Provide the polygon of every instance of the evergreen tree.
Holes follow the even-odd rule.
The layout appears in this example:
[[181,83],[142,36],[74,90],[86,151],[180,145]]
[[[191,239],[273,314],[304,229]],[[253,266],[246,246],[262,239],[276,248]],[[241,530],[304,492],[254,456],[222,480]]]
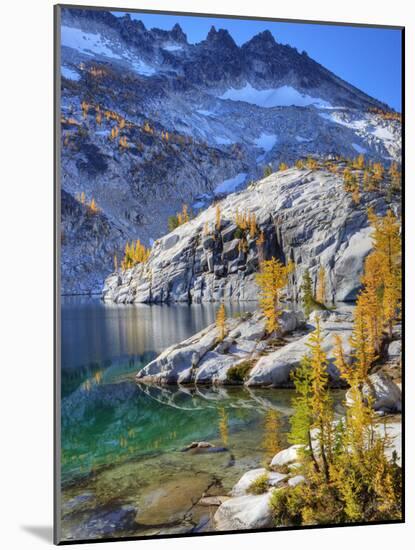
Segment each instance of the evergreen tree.
[[173,231],[175,229],[179,226],[179,221],[177,215],[172,215],[168,217],[168,227],[169,231]]
[[272,168],[272,166],[271,165],[267,165],[264,169],[264,178],[267,177],[268,177],[273,173]]
[[302,295],[302,303],[304,308],[304,312],[307,318],[309,316],[315,304],[312,287],[312,280],[308,268],[304,273],[301,287]]

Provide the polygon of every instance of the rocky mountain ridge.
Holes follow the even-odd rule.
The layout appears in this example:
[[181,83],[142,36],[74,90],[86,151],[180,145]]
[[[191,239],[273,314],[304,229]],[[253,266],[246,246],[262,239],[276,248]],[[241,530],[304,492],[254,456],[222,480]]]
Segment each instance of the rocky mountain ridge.
[[82,219],[82,210],[63,208],[62,217],[65,236],[62,249],[62,292],[67,293],[99,292],[104,278],[112,269],[114,254],[121,254],[126,241],[138,238],[148,244],[166,233],[168,216],[180,210],[184,202],[197,211],[206,207],[219,196],[243,187],[263,173],[264,166],[271,164],[276,167],[281,160],[292,164],[296,159],[313,154],[323,156],[336,153],[351,157],[363,151],[368,159],[387,163],[400,159],[400,122],[398,116],[384,117],[388,107],[347,83],[295,48],[278,43],[270,32],[262,32],[241,46],[237,46],[227,30],[212,28],[204,41],[191,45],[178,24],[170,30],[146,29],[142,22],[128,16],[118,17],[103,10],[63,8],[60,27],[61,49],[61,105],[62,121],[61,180],[64,202],[84,192],[88,201],[94,198],[108,226],[104,233],[88,231]]

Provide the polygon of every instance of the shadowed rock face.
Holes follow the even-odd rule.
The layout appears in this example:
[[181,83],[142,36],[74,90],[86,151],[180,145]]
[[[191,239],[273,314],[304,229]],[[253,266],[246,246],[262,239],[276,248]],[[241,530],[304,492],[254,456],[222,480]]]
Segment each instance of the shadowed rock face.
[[[298,299],[304,271],[308,268],[315,283],[319,266],[324,266],[326,274],[326,298],[328,302],[354,300],[359,289],[364,259],[372,247],[366,209],[371,205],[378,214],[384,214],[388,207],[383,197],[376,193],[365,193],[359,205],[354,204],[349,193],[344,191],[342,177],[326,172],[293,169],[275,173],[241,192],[229,195],[217,204],[221,213],[220,228],[216,228],[216,206],[211,206],[194,219],[178,228],[155,243],[147,263],[126,271],[115,273],[106,279],[103,294],[104,300],[119,303],[158,302],[204,302],[225,300],[240,301],[257,300],[258,294],[255,276],[260,258],[278,257],[283,263],[292,260],[296,266],[287,293],[289,298]],[[257,234],[253,237],[237,229],[234,221],[237,212],[255,214],[257,222]],[[260,231],[264,232],[265,240],[263,247],[257,241]]]
[[[400,123],[369,112],[370,107],[386,107],[342,80],[303,53],[276,41],[270,32],[261,33],[240,47],[226,30],[212,28],[206,39],[197,44],[190,44],[178,24],[170,30],[148,29],[141,22],[129,17],[116,17],[109,12],[64,8],[62,12],[62,74],[61,101],[62,123],[61,180],[63,190],[72,197],[84,190],[88,200],[94,197],[109,227],[103,232],[83,232],[63,243],[62,287],[64,293],[99,292],[104,278],[112,271],[114,253],[121,257],[126,240],[138,239],[148,244],[166,233],[168,216],[180,211],[184,202],[196,211],[209,205],[217,195],[217,187],[236,176],[241,188],[262,175],[266,164],[290,163],[308,154],[327,155],[335,152],[352,158],[364,150],[366,159],[380,161],[400,160]],[[116,121],[103,115],[107,110],[128,121],[119,136],[127,139],[128,147],[120,147],[118,139],[109,139]],[[62,223],[83,225],[82,211],[69,217],[63,207]],[[263,101],[265,96],[278,98],[269,104]],[[80,106],[85,100],[89,107],[84,114]],[[236,256],[236,250],[229,244],[229,256]],[[151,126],[152,132],[143,130],[146,122]],[[98,106],[103,120],[96,119]],[[89,267],[80,268],[80,261]]]

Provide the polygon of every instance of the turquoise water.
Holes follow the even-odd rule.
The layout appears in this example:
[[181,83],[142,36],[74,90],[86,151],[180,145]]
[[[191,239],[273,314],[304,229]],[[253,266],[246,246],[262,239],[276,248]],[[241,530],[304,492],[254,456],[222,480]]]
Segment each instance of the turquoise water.
[[[135,373],[167,347],[188,337],[214,321],[217,307],[213,305],[138,306],[106,305],[98,300],[71,298],[62,302],[62,401],[61,405],[62,491],[61,519],[63,540],[72,540],[175,533],[185,533],[212,529],[211,519],[215,510],[198,504],[203,495],[226,495],[246,470],[266,465],[276,452],[287,445],[292,390],[253,390],[240,387],[199,388],[153,387],[138,385],[135,381]],[[199,454],[181,451],[191,441],[207,441],[226,449],[221,453]],[[241,306],[227,306],[228,316],[254,309],[254,303]]]
[[[178,392],[174,389],[145,391],[135,383],[134,375],[165,348],[188,337],[214,321],[217,307],[211,305],[139,306],[109,305],[92,298],[64,298],[62,306],[62,368],[61,375],[62,415],[62,480],[64,484],[85,476],[95,469],[132,457],[169,449],[186,443],[189,439],[206,438],[216,434],[212,426],[217,425],[218,409],[224,405],[219,402],[213,407],[211,400]],[[228,306],[228,315],[235,315],[254,306]],[[171,394],[171,403],[165,398],[168,390]]]

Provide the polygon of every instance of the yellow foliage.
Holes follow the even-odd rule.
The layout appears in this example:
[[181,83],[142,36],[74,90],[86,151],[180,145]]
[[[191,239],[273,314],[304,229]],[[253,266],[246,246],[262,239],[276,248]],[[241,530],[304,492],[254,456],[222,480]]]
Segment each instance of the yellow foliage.
[[326,274],[325,270],[323,266],[320,266],[318,272],[317,279],[316,298],[317,302],[324,305],[326,301]]
[[148,122],[145,122],[144,126],[143,127],[143,131],[149,134],[153,134],[154,133],[154,129],[152,128]]
[[260,263],[260,271],[256,276],[256,281],[260,288],[260,298],[259,300],[260,306],[266,318],[266,330],[270,334],[279,330],[279,319],[280,313],[279,306],[279,302],[281,291],[288,283],[288,277],[292,269],[291,266],[285,266],[274,257],[270,260],[265,260]]
[[317,160],[311,157],[308,157],[306,163],[307,168],[311,170],[315,170],[318,168],[318,164]]
[[182,206],[182,210],[179,214],[178,212],[177,215],[178,226],[182,225],[190,220],[190,217],[188,212],[188,208],[187,204],[185,204]]
[[264,419],[264,427],[263,446],[267,460],[271,459],[276,453],[282,450],[282,444],[280,435],[281,429],[279,412],[273,409],[269,409],[265,414]]
[[238,246],[238,251],[240,252],[247,253],[249,249],[248,243],[245,235],[244,235],[239,239]]
[[144,244],[143,245],[138,238],[134,244],[134,240],[131,243],[127,242],[125,248],[124,257],[121,263],[121,268],[124,272],[127,269],[131,268],[140,263],[145,263],[147,260],[152,250],[146,248]]
[[383,304],[383,313],[384,325],[388,330],[390,337],[392,333],[393,324],[400,310],[401,294],[401,281],[402,277],[401,258],[402,251],[401,246],[400,225],[396,217],[390,209],[384,217],[379,217],[374,214],[373,210],[369,210],[368,213],[369,220],[374,231],[372,237],[374,245],[374,251],[379,257],[378,262],[382,267],[380,272],[381,276],[381,284],[378,291],[382,296]]
[[356,203],[356,205],[360,204],[361,197],[359,187],[358,185],[355,185],[351,193],[352,199],[355,205]]
[[249,225],[250,237],[254,239],[257,231],[256,216],[256,214],[254,213],[252,213],[252,215],[250,215],[249,221]]
[[219,408],[219,430],[222,442],[224,446],[228,445],[229,436],[228,419],[228,415],[224,407]]
[[259,235],[257,239],[257,245],[261,247],[262,246],[265,244],[265,235],[263,231],[260,231]]
[[114,126],[111,130],[110,137],[111,140],[113,140],[117,138],[119,134],[119,130],[118,126]]
[[360,170],[364,168],[365,166],[365,159],[363,154],[361,154],[354,160],[353,165],[353,167]]
[[219,308],[216,317],[216,327],[218,331],[218,341],[222,341],[225,337],[227,332],[226,325],[226,312],[224,304],[222,303]]
[[376,187],[374,179],[372,177],[371,171],[367,169],[365,169],[363,175],[363,190],[367,192],[370,192],[376,190]]
[[219,231],[221,226],[221,209],[219,204],[216,205],[215,214],[215,227],[217,231]]
[[127,137],[125,136],[123,136],[119,138],[119,147],[123,149],[127,149],[129,146],[127,142]]
[[389,174],[392,188],[396,190],[400,190],[401,184],[401,174],[398,168],[398,166],[396,162],[392,162],[390,167],[389,170]]
[[384,173],[384,168],[382,164],[380,163],[374,163],[372,167],[373,173],[373,178],[376,183],[380,183],[383,179]]
[[90,214],[94,214],[98,213],[100,209],[98,207],[94,198],[92,198],[88,206],[88,211]]
[[85,119],[88,113],[89,109],[89,105],[84,99],[81,103],[81,107],[83,115],[84,120]]
[[286,163],[282,162],[279,165],[279,171],[284,171],[288,169],[288,165]]

